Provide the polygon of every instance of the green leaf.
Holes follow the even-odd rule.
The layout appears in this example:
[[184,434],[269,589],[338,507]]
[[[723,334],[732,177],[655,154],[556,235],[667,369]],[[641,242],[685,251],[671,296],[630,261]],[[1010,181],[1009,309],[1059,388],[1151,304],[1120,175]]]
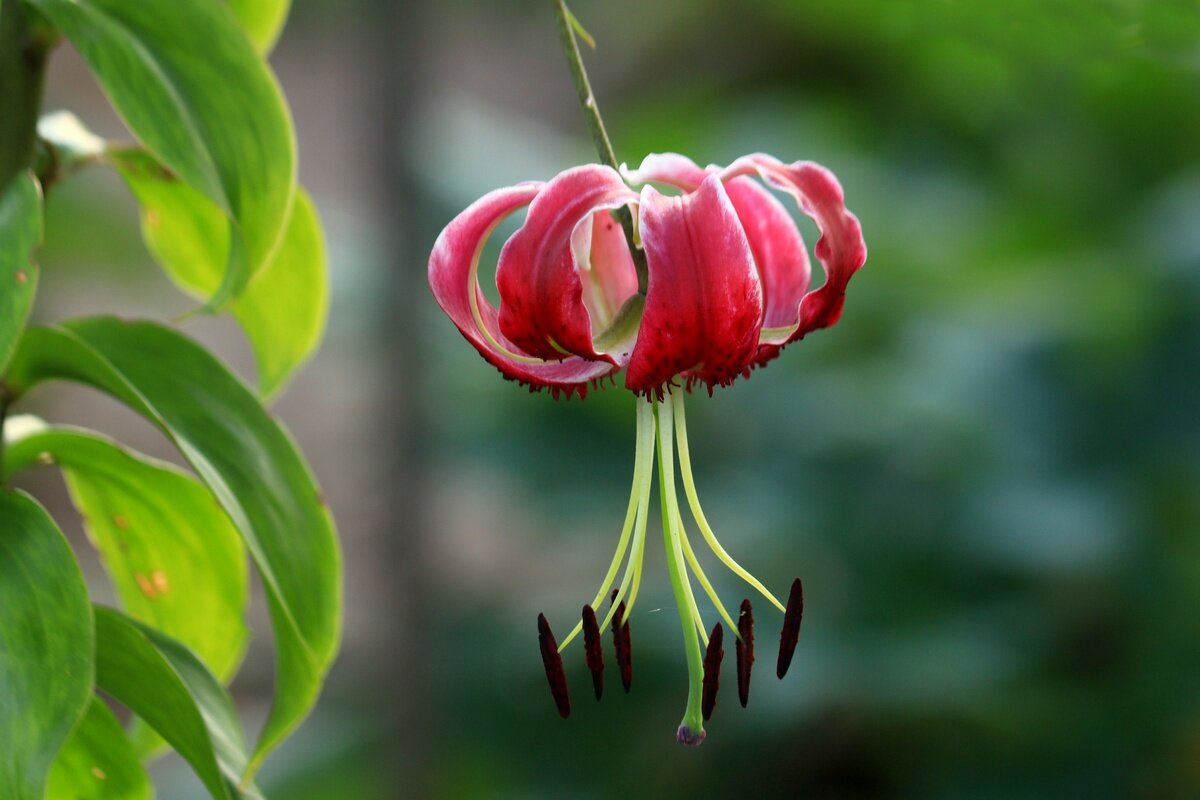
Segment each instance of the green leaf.
[[0,796],[8,800],[42,800],[47,775],[56,754],[68,738],[89,701],[93,680],[93,621],[83,578],[73,554],[55,523],[33,499],[22,493],[0,488]]
[[96,605],[96,685],[126,706],[154,729],[188,762],[214,798],[238,798],[237,784],[245,768],[246,760],[241,728],[228,695],[199,659],[180,643],[111,609]]
[[263,53],[270,52],[278,38],[289,13],[291,0],[229,0],[230,6],[259,51]]
[[74,504],[83,517],[90,539],[101,555],[124,609],[133,617],[166,633],[193,649],[222,681],[231,677],[241,659],[248,634],[244,618],[247,601],[247,572],[245,551],[235,528],[215,501],[212,492],[176,467],[130,452],[109,439],[82,429],[18,426],[26,430],[7,445],[5,468],[8,474],[32,466],[53,463],[61,466]]
[[148,777],[122,727],[104,702],[94,696],[87,712],[72,736],[59,753],[50,772],[46,800],[150,800],[153,796],[153,789]]
[[[300,189],[277,250],[231,308],[249,339],[257,360],[261,394],[268,397],[274,394],[315,349],[323,334],[328,307],[325,247],[319,218],[310,198]],[[109,154],[142,206],[142,231],[149,250],[167,273],[184,290],[201,297],[209,297],[220,285],[229,250],[229,224],[218,208],[199,192],[165,174],[151,155],[139,150],[120,150]]]
[[32,256],[42,236],[42,193],[37,181],[29,172],[16,175],[0,194],[0,376],[8,363],[27,318],[36,289],[38,270]]
[[238,296],[267,260],[278,242],[295,194],[295,144],[290,118],[277,84],[268,66],[254,49],[228,5],[209,0],[25,0],[48,17],[80,51],[129,129],[171,172],[213,201],[232,222],[233,234],[228,263],[219,288],[209,300],[209,309],[219,309]]
[[203,482],[209,486],[242,535],[258,566],[268,598],[278,651],[275,704],[258,742],[251,769],[300,722],[311,708],[337,648],[340,631],[341,582],[340,557],[332,522],[309,470],[285,430],[268,415],[252,392],[203,348],[177,332],[153,323],[128,323],[108,316],[28,330],[14,358],[9,377],[9,387],[19,393],[44,380],[67,379],[85,383],[112,395],[149,419],[169,436]]

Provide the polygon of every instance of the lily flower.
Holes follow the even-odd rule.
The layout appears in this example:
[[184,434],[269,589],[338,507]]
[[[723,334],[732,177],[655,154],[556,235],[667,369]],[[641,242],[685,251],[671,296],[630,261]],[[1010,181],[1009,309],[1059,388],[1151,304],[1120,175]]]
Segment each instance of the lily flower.
[[[739,700],[747,705],[754,644],[752,604],[744,599],[735,622],[703,571],[685,529],[676,488],[676,463],[688,506],[699,533],[718,560],[784,614],[776,675],[784,677],[797,642],[803,605],[802,583],[794,580],[786,606],[726,552],[704,516],[691,470],[683,394],[699,383],[711,392],[775,358],[786,345],[839,320],[848,281],[867,258],[860,224],[846,208],[841,187],[831,172],[812,162],[785,163],[763,153],[742,157],[727,166],[702,168],[680,154],[652,154],[635,171],[588,164],[566,170],[547,182],[524,183],[487,193],[450,222],[438,238],[429,261],[429,281],[437,302],[469,342],[507,378],[559,394],[586,396],[588,389],[623,372],[623,386],[639,396],[633,487],[614,558],[576,628],[558,645],[544,616],[539,617],[539,643],[556,706],[564,718],[571,712],[561,652],[581,633],[597,699],[602,695],[604,663],[599,633],[611,625],[622,682],[628,692],[632,677],[629,620],[639,593],[655,460],[669,576],[679,613],[689,674],[688,701],[676,737],[685,744],[700,744],[716,700],[725,624],[736,639]],[[503,219],[527,206],[525,221],[502,247],[495,273],[501,303],[497,309],[479,288],[478,260],[489,235]],[[812,290],[809,252],[789,211],[766,186],[791,196],[822,232],[812,251],[825,272],[824,284]],[[709,634],[692,589],[693,576],[711,600],[720,619]],[[625,206],[635,221],[635,252],[613,212]],[[596,611],[612,590],[610,606],[600,622]]]

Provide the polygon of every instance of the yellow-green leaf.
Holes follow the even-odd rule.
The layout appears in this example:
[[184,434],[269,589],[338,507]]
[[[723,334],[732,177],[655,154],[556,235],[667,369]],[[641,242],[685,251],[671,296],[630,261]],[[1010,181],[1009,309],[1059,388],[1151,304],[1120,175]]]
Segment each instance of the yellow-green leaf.
[[251,769],[303,719],[313,705],[337,648],[340,632],[341,590],[340,555],[331,519],[308,468],[289,436],[240,380],[200,346],[175,330],[152,323],[132,323],[109,317],[95,317],[27,331],[13,360],[7,382],[17,394],[47,380],[64,379],[85,383],[114,396],[155,424],[170,438],[229,515],[257,564],[267,596],[276,638],[277,659],[275,701],[256,748]]
[[111,609],[97,606],[95,610],[96,630],[96,685],[135,713],[165,739],[193,768],[212,796],[221,800],[233,800],[240,796],[237,787],[246,763],[241,728],[228,695],[198,659],[180,643]]
[[90,700],[93,681],[93,622],[84,581],[72,551],[50,516],[31,498],[23,493],[0,488],[0,798],[7,800],[43,800],[47,774],[58,750],[64,745]]
[[33,253],[40,241],[42,232],[42,196],[39,184],[30,173],[21,173],[14,177],[0,193],[0,376],[12,354],[25,323],[34,297],[38,274],[37,266],[33,260]]
[[149,800],[153,797],[153,789],[148,777],[122,727],[103,701],[93,697],[85,715],[71,737],[59,753],[50,772],[46,800]]
[[292,0],[229,0],[230,6],[260,52],[267,53],[272,49],[286,21]]
[[227,4],[205,0],[25,0],[49,18],[79,50],[130,130],[172,173],[210,199],[231,222],[231,244],[221,282],[209,300],[209,308],[219,309],[238,296],[268,259],[281,236],[295,193],[295,143],[290,117],[275,79]]
[[245,551],[237,532],[209,489],[175,467],[129,451],[108,439],[83,429],[21,425],[24,432],[7,445],[4,467],[8,474],[28,467],[55,464],[62,468],[73,502],[82,515],[90,539],[99,552],[123,606],[132,617],[167,633],[194,650],[222,681],[231,677],[240,661],[248,635],[244,618],[247,601],[247,567]]
[[[322,338],[328,310],[328,281],[324,239],[316,209],[304,190],[299,190],[277,250],[231,308],[254,350],[258,366],[260,391],[266,398],[276,393],[299,366],[309,357]],[[142,232],[149,250],[171,279],[187,292],[199,297],[208,297],[218,288],[228,256],[230,224],[207,197],[181,182],[170,178],[150,155],[139,150],[110,151],[109,158],[118,167],[142,209]]]

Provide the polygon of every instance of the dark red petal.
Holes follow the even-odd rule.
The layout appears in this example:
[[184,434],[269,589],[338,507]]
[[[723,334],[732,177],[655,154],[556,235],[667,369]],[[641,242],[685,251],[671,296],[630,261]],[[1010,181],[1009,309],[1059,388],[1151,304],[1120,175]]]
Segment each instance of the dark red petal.
[[561,359],[572,354],[591,360],[605,359],[616,365],[617,359],[595,351],[592,324],[583,298],[584,288],[571,240],[580,222],[590,223],[592,214],[597,210],[614,208],[637,200],[637,195],[627,187],[615,170],[601,165],[583,165],[558,174],[532,200],[524,225],[503,245],[495,277],[500,296],[500,330],[526,353],[548,360]]
[[[529,356],[501,334],[497,321],[497,311],[479,289],[472,273],[487,237],[502,219],[530,202],[542,188],[542,183],[529,183],[494,191],[479,199],[450,222],[439,236],[430,256],[428,272],[431,289],[437,302],[463,335],[483,356],[507,377],[541,387],[581,391],[592,381],[610,375],[616,368],[608,361],[588,361],[581,358],[570,358],[557,361],[527,363],[511,356]],[[470,302],[472,290],[476,297],[483,327],[499,347],[486,337],[473,318]]]
[[710,385],[729,381],[744,369],[757,350],[763,308],[761,286],[747,237],[723,186],[714,174],[705,180],[695,192],[679,197],[666,197],[650,186],[643,189],[640,210],[640,230],[649,268],[649,281],[644,313],[626,376],[626,387],[638,393],[658,392],[677,375],[687,372]]
[[806,294],[801,301],[797,314],[798,328],[785,337],[763,341],[767,345],[781,345],[802,337],[808,332],[835,324],[840,318],[846,287],[853,274],[865,263],[867,252],[860,225],[856,217],[846,209],[842,188],[831,172],[813,162],[798,162],[788,165],[768,155],[756,154],[739,159],[719,173],[725,181],[749,173],[756,173],[770,185],[794,196],[803,212],[815,220],[822,233],[813,250],[826,272],[826,281],[821,287]]
[[811,271],[807,250],[800,233],[789,212],[777,198],[755,181],[747,177],[738,177],[726,183],[725,187],[746,232],[763,287],[764,305],[764,328],[790,326],[796,322],[797,310],[810,282]]
[[698,166],[688,157],[674,153],[656,153],[647,155],[636,170],[624,172],[626,176],[632,183],[644,183],[652,181],[672,185],[689,192],[695,190],[704,180],[712,169],[707,170]]

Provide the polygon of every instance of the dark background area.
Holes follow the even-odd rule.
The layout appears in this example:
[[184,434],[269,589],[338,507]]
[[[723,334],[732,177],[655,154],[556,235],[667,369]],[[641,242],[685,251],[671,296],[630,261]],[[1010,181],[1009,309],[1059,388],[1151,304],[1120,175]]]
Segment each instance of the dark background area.
[[[619,157],[635,166],[647,152],[678,151],[717,164],[754,151],[824,163],[838,175],[868,238],[869,262],[851,284],[842,322],[799,343],[747,382],[689,400],[691,446],[706,512],[732,554],[778,593],[799,573],[807,587],[805,632],[785,683],[760,670],[746,711],[727,688],[699,751],[678,747],[673,736],[686,692],[685,666],[654,519],[634,631],[635,689],[592,703],[580,650],[567,653],[577,710],[568,723],[555,717],[536,647],[537,612],[565,632],[603,574],[623,518],[633,460],[634,398],[617,389],[562,403],[501,380],[439,313],[425,286],[426,254],[442,225],[484,191],[594,160],[557,40],[550,3],[542,0],[359,2],[300,0],[273,60],[298,122],[302,177],[320,207],[329,236],[334,305],[325,346],[276,407],[311,459],[339,522],[347,559],[347,638],[319,711],[262,771],[263,788],[274,798],[688,797],[1186,798],[1200,794],[1200,11],[1192,1],[1110,0],[842,0],[717,2],[578,0],[571,5],[600,46],[584,53]],[[39,317],[110,311],[167,318],[190,308],[143,253],[133,205],[115,176],[90,172],[51,195]],[[92,424],[160,456],[167,448],[131,417],[89,393],[54,392],[35,410],[51,419]],[[122,132],[77,58],[64,47],[53,60],[47,110],[68,106],[102,135]],[[256,643],[234,689],[251,729],[262,721],[270,691],[270,639],[260,600]],[[189,320],[185,327],[250,374],[249,351],[231,320]],[[154,767],[162,798],[200,797],[200,788],[174,756]],[[709,570],[727,600],[744,596],[732,577]],[[767,644],[778,621],[763,610],[760,635]]]

